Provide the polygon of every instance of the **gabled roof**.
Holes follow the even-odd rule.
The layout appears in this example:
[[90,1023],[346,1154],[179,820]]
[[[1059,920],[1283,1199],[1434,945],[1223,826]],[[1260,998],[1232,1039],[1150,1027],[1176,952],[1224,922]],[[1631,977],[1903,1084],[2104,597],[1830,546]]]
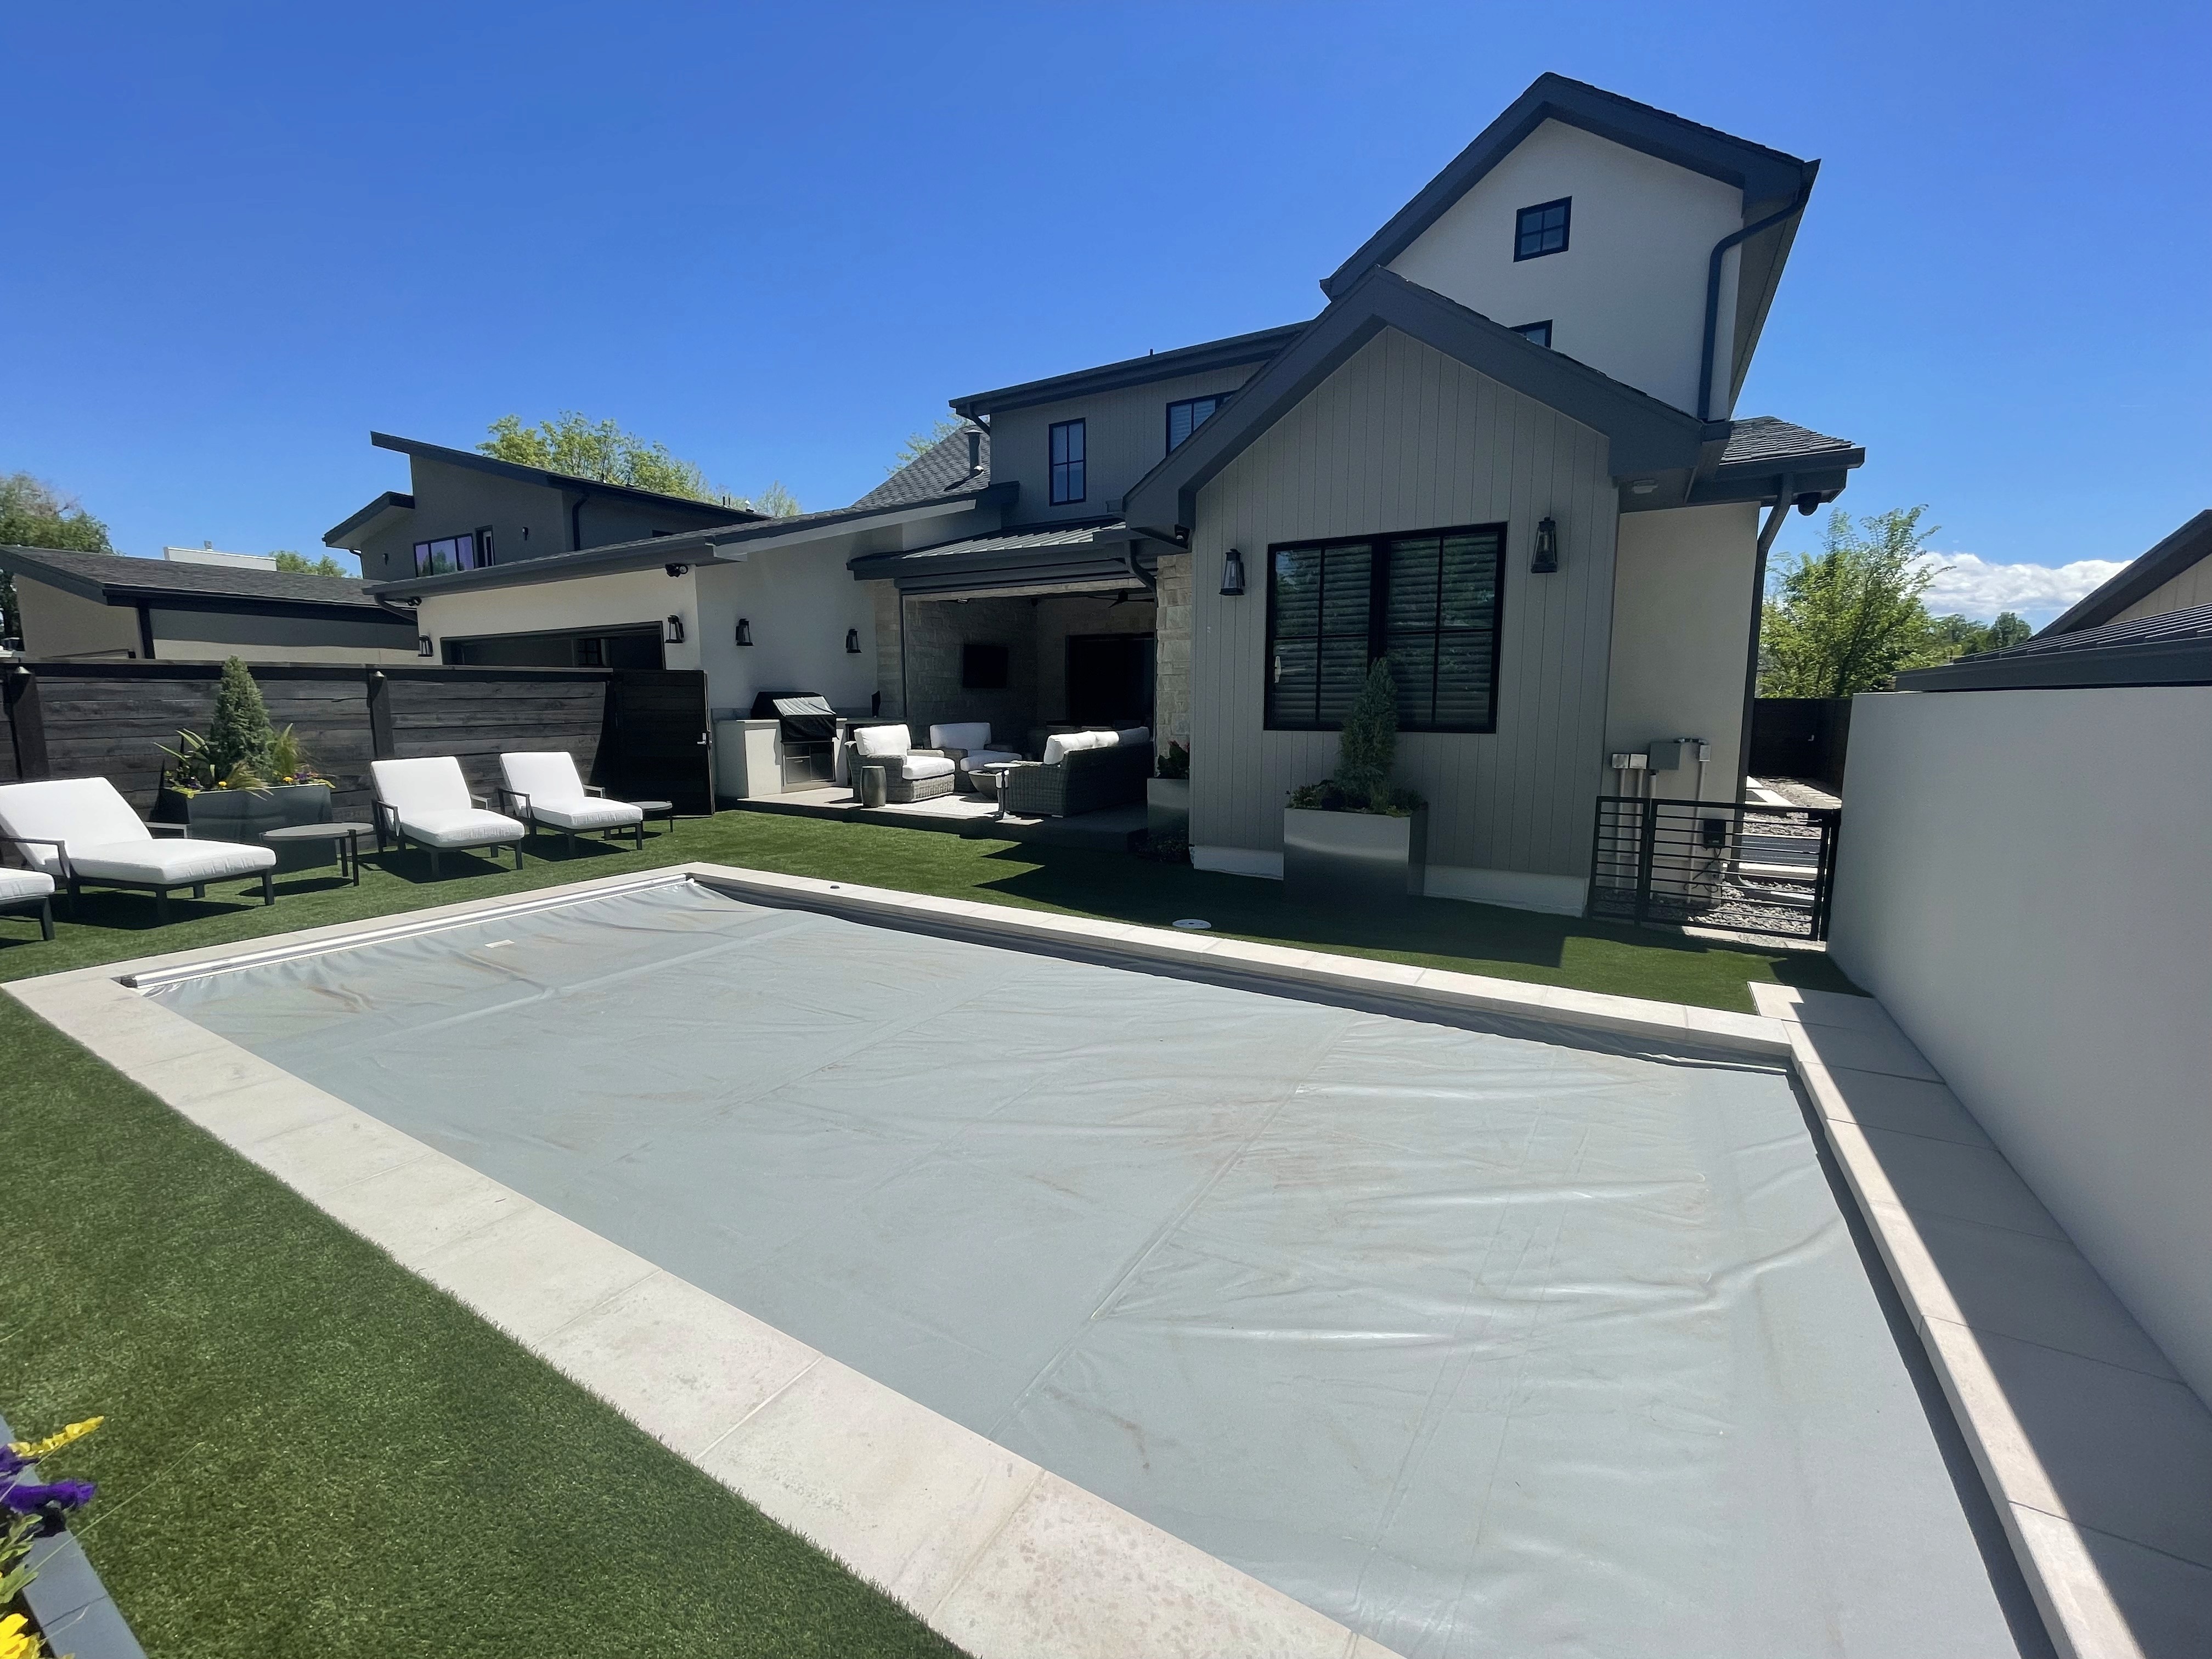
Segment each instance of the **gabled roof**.
[[2068,633],[2045,632],[2020,645],[1898,675],[1897,684],[1900,691],[1943,691],[2212,684],[2212,605]]
[[2212,555],[2212,508],[2201,512],[2047,625],[2039,637],[2075,633],[2101,626],[2170,580]]
[[1308,325],[1297,324],[1228,337],[953,399],[951,407],[963,417],[1067,399],[1267,361],[1298,336]]
[[[963,424],[852,504],[856,510],[902,505],[956,493],[970,492],[987,487],[990,479],[990,441],[988,433],[974,424]],[[976,469],[971,470],[969,461],[971,439],[975,443]]]
[[362,582],[355,579],[236,567],[201,565],[94,552],[0,546],[0,568],[101,604],[114,605],[149,605],[196,609],[334,608],[375,612],[381,609]]
[[1379,332],[1392,327],[1606,434],[1612,441],[1611,464],[1614,476],[1694,470],[1709,443],[1718,447],[1729,436],[1728,422],[1705,422],[1564,355],[1535,344],[1517,331],[1377,266],[1371,267],[1230,402],[1133,487],[1123,500],[1128,523],[1149,531],[1194,525],[1197,491]]
[[410,456],[550,488],[626,501],[696,519],[702,526],[726,524],[769,516],[728,505],[568,475],[500,459],[472,451],[458,449],[372,431],[370,437],[374,446]]

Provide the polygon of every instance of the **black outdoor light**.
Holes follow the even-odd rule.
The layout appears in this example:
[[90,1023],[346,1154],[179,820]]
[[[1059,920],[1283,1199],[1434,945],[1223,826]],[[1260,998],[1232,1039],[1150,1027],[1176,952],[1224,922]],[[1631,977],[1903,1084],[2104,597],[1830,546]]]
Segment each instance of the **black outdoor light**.
[[434,655],[434,647],[432,636],[425,635],[417,635],[416,651],[419,658],[429,658]]
[[1223,597],[1243,597],[1246,591],[1246,577],[1243,562],[1240,550],[1233,546],[1225,553],[1220,592]]
[[753,642],[749,619],[742,617],[737,619],[735,629],[735,644],[738,647],[744,647],[752,646]]
[[1547,517],[1540,520],[1536,529],[1530,568],[1532,574],[1555,574],[1559,568],[1556,523],[1552,518]]
[[862,651],[857,628],[848,629],[845,641],[845,650],[849,654],[860,654]]
[[678,615],[672,615],[666,617],[664,632],[664,644],[675,645],[684,643],[685,631],[682,617]]

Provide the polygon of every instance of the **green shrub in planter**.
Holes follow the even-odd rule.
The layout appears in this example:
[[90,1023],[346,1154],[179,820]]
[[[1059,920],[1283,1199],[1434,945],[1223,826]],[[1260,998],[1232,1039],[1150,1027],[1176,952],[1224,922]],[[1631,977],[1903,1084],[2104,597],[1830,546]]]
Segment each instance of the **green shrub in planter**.
[[1397,736],[1396,690],[1387,656],[1377,658],[1341,725],[1338,764],[1331,778],[1297,787],[1291,793],[1286,805],[1296,810],[1378,813],[1395,817],[1407,817],[1424,803],[1417,792],[1391,783]]

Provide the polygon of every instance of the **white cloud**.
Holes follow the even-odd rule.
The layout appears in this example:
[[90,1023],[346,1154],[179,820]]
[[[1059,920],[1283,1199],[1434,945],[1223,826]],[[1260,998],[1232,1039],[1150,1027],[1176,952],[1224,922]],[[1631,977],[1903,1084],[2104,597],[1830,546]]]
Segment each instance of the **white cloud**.
[[2125,567],[2125,562],[2082,560],[2056,567],[2027,563],[1992,563],[1972,554],[1952,552],[1923,555],[1920,565],[1938,571],[1923,598],[1928,609],[1934,615],[1960,614],[1976,620],[1991,620],[2001,611],[2012,611],[2039,625],[2055,617]]

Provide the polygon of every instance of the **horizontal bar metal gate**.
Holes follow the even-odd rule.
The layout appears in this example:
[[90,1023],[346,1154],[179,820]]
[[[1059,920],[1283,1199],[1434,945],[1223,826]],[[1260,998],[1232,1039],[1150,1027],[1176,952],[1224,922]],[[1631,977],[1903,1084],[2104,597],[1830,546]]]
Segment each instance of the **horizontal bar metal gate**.
[[1594,919],[1689,926],[1822,940],[1827,934],[1840,810],[1605,795],[1597,801],[1589,915]]

